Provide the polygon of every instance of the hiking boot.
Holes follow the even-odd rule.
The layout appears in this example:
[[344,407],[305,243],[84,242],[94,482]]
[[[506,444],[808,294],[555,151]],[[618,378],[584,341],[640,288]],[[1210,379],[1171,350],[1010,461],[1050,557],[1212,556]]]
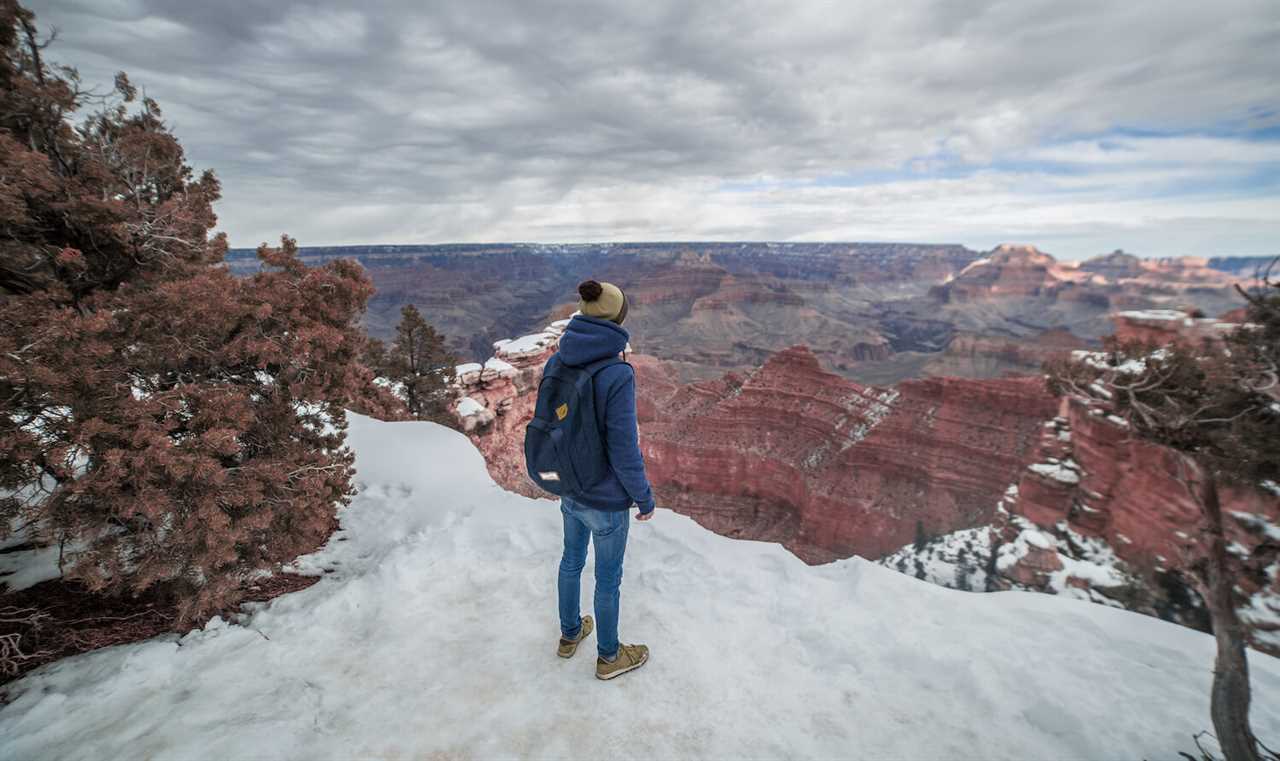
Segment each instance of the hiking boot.
[[596,669],[597,678],[603,680],[609,680],[628,672],[637,669],[647,662],[649,651],[646,645],[621,645],[614,661],[610,662],[598,657]]
[[570,658],[575,654],[578,646],[593,630],[593,619],[589,616],[585,616],[580,619],[580,632],[576,639],[572,640],[560,637],[557,653],[561,658]]

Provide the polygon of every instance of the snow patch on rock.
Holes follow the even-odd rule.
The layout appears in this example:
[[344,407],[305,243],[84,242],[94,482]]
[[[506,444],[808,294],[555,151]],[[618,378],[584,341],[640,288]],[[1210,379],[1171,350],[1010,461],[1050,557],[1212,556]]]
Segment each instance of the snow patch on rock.
[[1065,484],[1077,484],[1080,480],[1080,470],[1078,464],[1069,459],[1059,462],[1033,463],[1027,467],[1031,471]]
[[535,355],[541,354],[544,350],[558,341],[560,334],[552,332],[541,332],[510,339],[500,340],[494,343],[495,354],[498,358],[516,360]]

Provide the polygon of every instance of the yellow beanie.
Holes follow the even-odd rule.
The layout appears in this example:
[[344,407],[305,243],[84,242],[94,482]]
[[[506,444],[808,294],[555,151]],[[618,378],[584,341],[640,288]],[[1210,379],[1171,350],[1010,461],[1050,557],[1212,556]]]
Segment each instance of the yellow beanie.
[[581,298],[577,309],[584,315],[612,321],[621,325],[627,314],[627,300],[622,290],[611,283],[588,280],[580,284],[578,290]]

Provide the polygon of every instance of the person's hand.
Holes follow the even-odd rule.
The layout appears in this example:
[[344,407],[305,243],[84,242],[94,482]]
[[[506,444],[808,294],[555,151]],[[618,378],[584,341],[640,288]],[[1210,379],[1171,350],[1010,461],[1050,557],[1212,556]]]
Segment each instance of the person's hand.
[[640,521],[647,521],[651,519],[656,511],[656,509],[647,513],[640,512],[636,514],[636,519]]

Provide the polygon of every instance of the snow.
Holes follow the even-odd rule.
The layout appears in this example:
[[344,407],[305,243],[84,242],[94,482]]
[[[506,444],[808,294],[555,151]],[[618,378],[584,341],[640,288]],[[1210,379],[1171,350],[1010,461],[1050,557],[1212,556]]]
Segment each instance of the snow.
[[513,339],[506,339],[495,342],[494,347],[497,355],[515,358],[539,353],[559,339],[557,335],[551,332],[542,332],[523,336]]
[[1254,639],[1261,643],[1280,648],[1280,595],[1271,590],[1280,585],[1280,561],[1266,568],[1265,574],[1270,583],[1251,596],[1245,605],[1239,609],[1239,615],[1243,621],[1253,627],[1252,635]]
[[[1119,375],[1139,375],[1147,370],[1147,359],[1162,360],[1167,353],[1162,350],[1156,351],[1144,358],[1120,358],[1113,354],[1105,352],[1084,350],[1073,350],[1070,356],[1073,362],[1081,363],[1099,370],[1111,371]],[[1111,364],[1119,359],[1119,364]]]
[[1080,480],[1079,468],[1071,459],[1061,463],[1036,463],[1029,465],[1028,469],[1036,473],[1053,479],[1066,484],[1077,484]]
[[486,409],[481,403],[470,397],[463,397],[458,402],[456,406],[457,414],[461,417],[465,417],[477,414]]
[[[811,568],[775,544],[734,540],[707,531],[688,518],[662,510],[650,523],[633,523],[623,592],[622,637],[654,648],[649,665],[613,683],[593,678],[593,641],[572,661],[554,657],[557,630],[554,581],[563,532],[556,504],[507,493],[494,485],[479,454],[463,435],[426,422],[381,423],[352,414],[349,436],[357,457],[358,493],[340,515],[341,529],[324,549],[298,563],[323,577],[313,587],[252,608],[236,622],[213,621],[202,630],[119,646],[60,661],[8,686],[11,703],[0,708],[0,756],[7,758],[623,758],[780,757],[801,758],[1169,758],[1194,750],[1191,735],[1207,727],[1214,643],[1208,635],[1139,614],[1033,593],[967,594],[924,583],[856,558]],[[1274,746],[1280,728],[1280,667],[1278,659],[1251,653],[1255,732]],[[582,586],[589,602],[591,567]]]
[[1074,350],[1071,354],[1072,361],[1085,364],[1096,369],[1110,369],[1109,355],[1103,352],[1090,351],[1084,350]]
[[1139,310],[1123,311],[1118,314],[1122,317],[1138,320],[1161,321],[1185,321],[1189,319],[1187,314],[1181,311],[1174,310],[1149,309],[1151,310]]
[[1052,548],[1054,544],[1052,540],[1047,537],[1041,532],[1033,530],[1029,530],[1024,533],[1025,541],[1030,545],[1042,549],[1048,549]]
[[1280,484],[1275,481],[1267,479],[1260,482],[1260,486],[1264,489],[1280,497]]
[[[1063,538],[1056,541],[1063,568],[1051,574],[1048,581],[1049,587],[1057,594],[1115,607],[1123,607],[1120,602],[1102,594],[1097,590],[1132,585],[1137,581],[1123,570],[1123,564],[1109,545],[1102,538],[1082,536],[1064,524],[1058,526]],[[1072,578],[1088,582],[1089,588],[1083,589],[1068,582]]]
[[495,356],[487,360],[484,365],[485,369],[495,372],[501,375],[514,375],[517,371],[514,366]]
[[983,257],[975,260],[962,269],[958,275],[962,276],[975,269],[982,267],[991,263],[991,259],[988,257]]
[[880,565],[944,587],[977,591],[985,591],[987,587],[986,559],[991,554],[991,530],[986,526],[956,531],[930,541],[923,550],[917,552],[913,543],[878,561]]
[[[1019,530],[1013,540],[991,547],[989,540],[974,543],[971,538],[977,532],[988,537],[997,529],[986,527],[958,531],[933,540],[920,552],[910,545],[882,560],[881,564],[921,578],[955,589],[982,591],[988,587],[1029,589],[1006,575],[996,584],[988,584],[985,571],[974,573],[974,569],[985,569],[994,551],[996,569],[1003,574],[1010,571],[1029,554],[1032,548],[1053,551],[1062,568],[1042,575],[1042,590],[1057,595],[1119,608],[1124,606],[1100,590],[1134,585],[1138,582],[1124,570],[1124,565],[1104,540],[1078,534],[1063,520],[1057,524],[1055,533],[1037,526],[1021,516],[1009,514],[1008,523]],[[953,549],[961,541],[967,552],[960,554]],[[1002,499],[996,510],[1007,515]]]
[[455,368],[455,376],[460,377],[472,373],[478,373],[483,369],[481,364],[472,362],[458,365]]
[[0,554],[0,590],[9,591],[17,591],[26,589],[39,583],[61,577],[61,570],[59,566],[60,548],[56,545],[24,550],[11,550]]
[[1280,526],[1273,525],[1266,516],[1239,511],[1232,511],[1231,515],[1241,524],[1251,531],[1263,534],[1268,539],[1280,544]]

